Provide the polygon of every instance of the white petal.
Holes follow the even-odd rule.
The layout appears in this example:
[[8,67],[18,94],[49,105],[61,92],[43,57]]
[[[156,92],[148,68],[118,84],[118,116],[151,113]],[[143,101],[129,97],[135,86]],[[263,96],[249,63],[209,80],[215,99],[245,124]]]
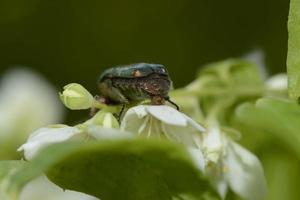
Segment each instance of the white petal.
[[68,190],[64,190],[48,180],[45,176],[41,176],[31,181],[27,184],[26,185],[22,191],[20,196],[20,200],[36,200],[40,199],[47,200],[97,200],[97,198],[83,193]]
[[216,163],[219,161],[220,155],[221,157],[224,149],[223,148],[224,142],[222,141],[223,139],[221,134],[221,130],[217,126],[213,126],[209,128],[203,139],[203,147],[205,152],[206,158],[206,159],[215,163]]
[[207,131],[206,130],[203,126],[196,122],[191,118],[184,114],[183,114],[187,120],[190,125],[197,129],[201,132]]
[[187,126],[187,120],[184,114],[181,113],[175,109],[169,106],[159,105],[157,106],[145,106],[146,109],[151,115],[167,124],[179,126]]
[[107,139],[121,139],[132,138],[132,137],[131,133],[119,130],[119,129],[108,128],[96,126],[89,126],[88,129],[88,134],[92,136],[93,137],[98,140]]
[[197,148],[198,146],[193,136],[196,134],[197,134],[197,130],[190,126],[185,127],[179,126],[170,125],[166,124],[162,124],[163,128],[163,133],[167,134],[169,137],[169,139],[174,141],[188,146],[188,147],[192,147]]
[[204,172],[205,165],[205,161],[204,156],[201,150],[196,148],[187,148],[187,149],[189,152],[195,164],[198,168],[200,170],[203,172]]
[[24,151],[24,155],[27,160],[29,160],[33,158],[41,149],[42,148],[50,144],[55,143],[62,142],[67,140],[81,131],[78,128],[66,126],[65,127],[57,128],[43,128],[39,129],[32,134],[29,138],[26,143],[21,146],[18,150],[19,151]]
[[226,178],[229,183],[231,189],[243,198],[249,200],[257,200],[264,199],[266,195],[266,183],[262,167],[257,157],[239,145],[233,142],[230,142],[228,148],[228,153],[224,161],[225,169],[225,174]]
[[138,106],[136,106],[128,110],[126,114],[130,115],[134,113],[136,114],[138,118],[142,118],[146,116],[147,114],[145,107],[146,106],[140,105]]
[[225,179],[223,179],[219,180],[216,184],[216,188],[218,192],[222,199],[225,199],[228,189],[228,185]]
[[[143,108],[139,106],[138,106],[139,108],[137,109],[133,109],[137,107],[135,107],[128,110],[122,120],[120,127],[120,129],[126,131],[131,132],[134,134],[138,134],[138,131],[143,124],[147,118],[142,118],[146,116],[146,115],[143,114],[141,115],[137,115],[135,111],[137,110],[143,112]],[[144,113],[148,114],[145,112],[144,112]],[[142,115],[143,115],[143,117],[141,117]],[[139,109],[140,108],[142,109]]]
[[224,169],[222,162],[221,161],[217,163],[214,163],[210,162],[209,164],[205,166],[205,174],[208,178],[211,183],[215,188],[222,199],[225,199],[228,189],[228,184],[226,179],[223,173]]

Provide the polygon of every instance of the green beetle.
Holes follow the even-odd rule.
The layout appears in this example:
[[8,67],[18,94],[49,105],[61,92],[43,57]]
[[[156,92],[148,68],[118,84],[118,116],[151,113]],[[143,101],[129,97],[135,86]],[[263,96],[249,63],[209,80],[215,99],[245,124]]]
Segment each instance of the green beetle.
[[169,98],[168,94],[172,84],[172,82],[166,69],[163,65],[159,64],[138,63],[124,66],[120,66],[108,69],[101,74],[98,80],[98,86],[102,97],[105,103],[110,104],[122,104],[124,109],[125,105],[132,102],[137,102],[145,100],[150,99],[152,104],[156,105],[160,105],[167,101],[174,105],[178,109],[180,108],[173,102]]

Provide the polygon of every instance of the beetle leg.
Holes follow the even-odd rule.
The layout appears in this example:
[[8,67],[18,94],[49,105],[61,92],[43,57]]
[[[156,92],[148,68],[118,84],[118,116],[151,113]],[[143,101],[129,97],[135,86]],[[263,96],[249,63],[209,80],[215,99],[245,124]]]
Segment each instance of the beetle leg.
[[123,95],[119,89],[113,86],[109,89],[111,89],[110,97],[115,101],[124,104],[128,103],[128,99]]
[[94,107],[91,107],[89,115],[91,116],[89,117],[92,117],[97,113],[98,109]]
[[180,110],[179,107],[175,102],[171,101],[169,97],[167,97],[164,99],[170,103],[175,106],[178,111]]
[[[103,103],[107,104],[106,100],[107,101],[104,97],[101,97],[97,95],[95,95],[94,98],[95,100],[101,103]],[[93,106],[92,108],[91,106],[90,113],[90,117],[92,117],[96,114],[99,109]]]
[[117,87],[113,85],[113,84],[112,80],[108,79],[103,82],[102,82],[98,85],[100,90],[101,95],[107,98],[111,101],[115,103],[128,103],[128,101],[127,99]]
[[121,110],[120,111],[117,116],[118,121],[120,122],[121,118],[126,106],[126,104],[122,104]]

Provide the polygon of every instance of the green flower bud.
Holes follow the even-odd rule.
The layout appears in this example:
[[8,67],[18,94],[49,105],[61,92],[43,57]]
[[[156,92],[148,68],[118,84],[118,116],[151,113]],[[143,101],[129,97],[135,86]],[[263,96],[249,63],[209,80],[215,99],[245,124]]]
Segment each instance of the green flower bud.
[[61,102],[62,101],[63,102],[65,106],[72,110],[75,110],[88,109],[92,107],[95,101],[94,97],[81,85],[76,83],[72,83],[65,86],[64,87],[64,91],[58,95],[60,95]]
[[104,128],[114,128],[118,129],[119,127],[119,123],[117,119],[116,119],[112,113],[108,112],[101,110],[103,111],[100,111],[96,114],[89,120],[84,123],[88,125],[90,125],[89,124],[103,127]]

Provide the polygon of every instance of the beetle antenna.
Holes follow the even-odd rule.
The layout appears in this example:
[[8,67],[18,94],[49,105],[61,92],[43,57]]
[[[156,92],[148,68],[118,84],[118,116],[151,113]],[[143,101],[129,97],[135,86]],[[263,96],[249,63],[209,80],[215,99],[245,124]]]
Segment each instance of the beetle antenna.
[[179,107],[175,102],[171,101],[169,97],[167,97],[164,99],[170,103],[175,106],[178,111],[180,110]]

